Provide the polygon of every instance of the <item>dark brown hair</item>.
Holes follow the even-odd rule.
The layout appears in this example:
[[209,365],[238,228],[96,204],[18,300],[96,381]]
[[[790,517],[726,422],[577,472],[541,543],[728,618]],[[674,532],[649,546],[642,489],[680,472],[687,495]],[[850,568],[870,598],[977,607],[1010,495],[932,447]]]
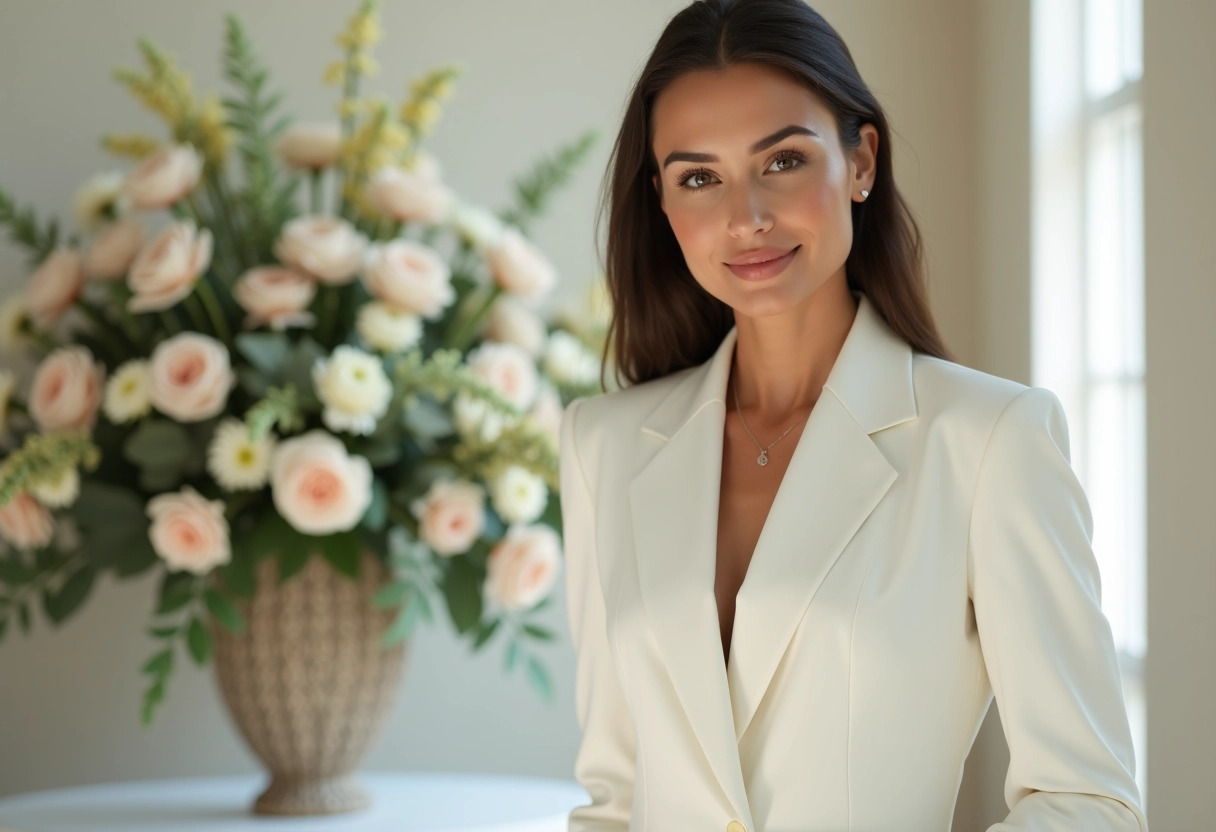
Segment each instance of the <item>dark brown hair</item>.
[[663,88],[690,71],[720,69],[738,63],[759,63],[783,69],[814,92],[834,114],[842,148],[849,152],[860,144],[859,126],[872,123],[879,135],[875,181],[868,199],[852,205],[853,243],[845,264],[849,288],[864,292],[885,322],[916,351],[951,360],[932,319],[925,292],[922,240],[918,226],[894,183],[888,123],[882,108],[862,80],[845,43],[823,17],[802,0],[697,0],[674,16],[661,35],[632,90],[602,185],[596,239],[605,209],[609,217],[605,273],[612,309],[601,386],[610,354],[617,376],[634,385],[707,361],[734,323],[733,309],[704,290],[692,276],[651,182],[659,167],[653,153],[653,104]]

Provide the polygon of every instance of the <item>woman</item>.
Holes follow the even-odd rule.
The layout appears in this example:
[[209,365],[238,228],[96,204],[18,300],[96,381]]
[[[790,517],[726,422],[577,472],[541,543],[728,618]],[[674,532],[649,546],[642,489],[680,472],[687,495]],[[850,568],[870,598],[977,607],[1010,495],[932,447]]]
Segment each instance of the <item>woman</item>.
[[965,759],[994,693],[1012,756],[1004,793],[1011,813],[995,830],[1145,830],[1111,631],[1101,610],[1089,504],[1069,464],[1066,418],[1055,395],[949,361],[925,303],[918,231],[894,184],[887,121],[834,29],[800,0],[702,0],[679,12],[663,33],[632,94],[610,165],[607,277],[614,308],[610,342],[624,388],[570,403],[561,427],[561,468],[570,627],[577,655],[576,704],[583,735],[574,770],[592,800],[569,814],[571,831],[914,832],[949,829]]

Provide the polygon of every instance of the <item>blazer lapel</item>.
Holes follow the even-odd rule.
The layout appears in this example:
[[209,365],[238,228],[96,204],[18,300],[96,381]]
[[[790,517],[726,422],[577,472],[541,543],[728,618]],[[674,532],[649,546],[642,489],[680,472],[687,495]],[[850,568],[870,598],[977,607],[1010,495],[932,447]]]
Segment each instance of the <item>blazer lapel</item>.
[[747,728],[809,603],[833,564],[898,476],[869,434],[916,417],[909,346],[889,330],[863,294],[858,293],[858,314],[800,437],[759,538],[737,598],[728,671],[723,662],[714,587],[726,390],[737,331],[732,327],[710,360],[688,371],[646,419],[641,430],[665,441],[628,485],[642,600],[674,687],[711,768],[747,829],[752,825],[737,744]]

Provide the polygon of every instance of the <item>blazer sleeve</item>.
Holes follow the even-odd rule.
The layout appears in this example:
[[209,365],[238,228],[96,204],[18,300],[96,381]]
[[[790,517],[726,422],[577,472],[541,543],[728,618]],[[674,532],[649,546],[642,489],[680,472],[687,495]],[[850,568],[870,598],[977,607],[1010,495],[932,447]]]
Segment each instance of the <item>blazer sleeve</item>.
[[561,420],[559,472],[568,618],[576,659],[575,705],[582,736],[575,760],[574,774],[591,798],[591,803],[572,809],[568,819],[568,832],[626,832],[630,821],[636,753],[633,723],[617,676],[607,639],[605,601],[599,578],[595,548],[595,520],[592,498],[575,440],[580,398],[569,403]]
[[996,421],[980,464],[972,508],[968,545],[969,585],[982,652],[1011,756],[1003,792],[1010,811],[1005,820],[988,828],[988,832],[1148,832],[1134,775],[1134,755],[1111,628],[1100,606],[1100,575],[1092,547],[1092,517],[1087,498],[1071,466],[1067,420],[1058,398],[1046,388],[1028,387],[1012,398]]

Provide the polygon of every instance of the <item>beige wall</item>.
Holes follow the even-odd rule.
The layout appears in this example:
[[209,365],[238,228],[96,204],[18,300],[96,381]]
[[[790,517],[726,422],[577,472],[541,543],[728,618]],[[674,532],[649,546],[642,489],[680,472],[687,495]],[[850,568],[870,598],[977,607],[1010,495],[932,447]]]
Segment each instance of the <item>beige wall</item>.
[[[996,0],[834,0],[814,4],[841,32],[895,127],[896,176],[926,235],[932,303],[946,338],[961,362],[1026,382],[1029,375],[1029,4]],[[1201,152],[1214,117],[1170,90],[1213,86],[1212,58],[1200,68],[1200,32],[1216,30],[1211,3],[1165,2],[1146,15],[1146,66],[1150,395],[1150,545],[1169,557],[1151,558],[1150,773],[1158,818],[1174,803],[1178,818],[1197,818],[1195,784],[1213,775],[1211,721],[1198,709],[1191,679],[1215,682],[1210,648],[1197,659],[1198,633],[1214,634],[1210,600],[1213,526],[1200,524],[1199,506],[1212,503],[1210,480],[1199,480],[1200,461],[1213,462],[1213,447],[1181,441],[1195,417],[1195,379],[1214,379],[1213,342],[1198,343],[1215,305],[1211,247],[1196,242],[1213,213],[1207,195],[1214,171]],[[620,0],[616,3],[466,0],[444,3],[386,0],[377,88],[400,99],[408,79],[435,65],[459,60],[469,68],[431,145],[458,190],[497,208],[508,197],[509,180],[542,152],[590,127],[601,129],[601,142],[535,232],[566,280],[557,300],[571,298],[594,273],[592,230],[595,194],[629,84],[663,23],[684,2]],[[108,76],[111,66],[136,64],[135,36],[144,33],[180,56],[202,90],[216,86],[223,10],[237,10],[301,118],[328,117],[333,92],[316,81],[351,3],[267,0],[258,3],[127,0],[115,2],[5,0],[0,15],[0,183],[25,203],[65,215],[76,184],[111,162],[95,145],[99,133],[153,126]],[[153,647],[143,633],[152,599],[152,580],[120,584],[106,578],[79,615],[54,633],[40,619],[33,638],[9,637],[0,650],[0,793],[115,779],[256,771],[226,718],[207,673],[180,663],[158,725],[149,732],[138,727],[139,667]],[[421,633],[412,648],[403,697],[367,767],[499,771],[569,777],[577,735],[572,702],[573,655],[565,642],[550,652],[558,703],[542,705],[521,678],[502,676],[497,649],[469,659],[444,625]],[[968,763],[956,828],[981,829],[1005,814],[1001,790],[1007,757],[994,708]],[[19,251],[0,242],[0,289],[12,289],[25,278]],[[564,632],[564,607],[551,607],[550,624]],[[1206,14],[1206,30],[1186,21],[1192,14]],[[1200,828],[1179,822],[1158,829]]]

